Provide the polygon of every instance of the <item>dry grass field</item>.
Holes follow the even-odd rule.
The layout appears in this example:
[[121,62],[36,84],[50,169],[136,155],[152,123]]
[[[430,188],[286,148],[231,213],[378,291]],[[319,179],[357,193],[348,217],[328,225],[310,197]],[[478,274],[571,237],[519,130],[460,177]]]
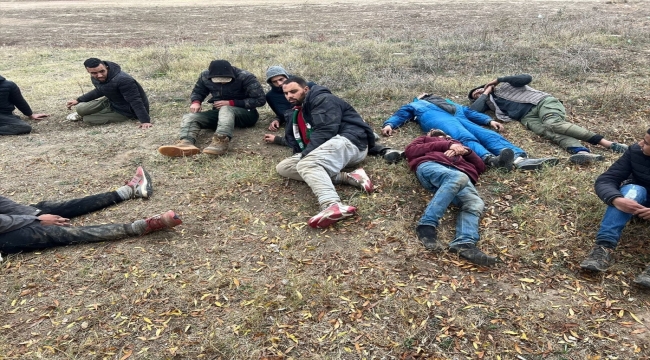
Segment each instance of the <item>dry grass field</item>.
[[[568,154],[513,122],[506,125],[505,136],[534,156],[558,156],[560,165],[537,172],[486,172],[477,188],[487,204],[481,225],[481,248],[503,261],[492,269],[476,267],[452,254],[427,254],[415,236],[414,226],[430,197],[404,163],[388,166],[382,159],[368,158],[363,165],[378,189],[370,196],[346,186],[338,188],[344,201],[359,208],[357,217],[322,231],[308,228],[305,221],[319,210],[306,184],[281,179],[274,168],[291,151],[262,143],[272,113],[266,106],[256,127],[235,132],[229,153],[222,157],[164,158],[155,149],[176,140],[182,114],[188,110],[190,91],[198,75],[214,58],[223,58],[263,79],[266,67],[277,64],[327,87],[351,103],[377,131],[386,117],[417,94],[427,90],[465,104],[467,89],[501,75],[531,73],[534,86],[563,100],[572,121],[628,145],[640,139],[650,123],[650,14],[644,1],[548,1],[376,2],[282,1],[180,2],[0,1],[0,74],[18,83],[34,111],[52,113],[50,119],[35,123],[30,135],[0,138],[0,193],[22,203],[71,198],[116,189],[142,164],[153,176],[154,196],[147,201],[135,200],[74,220],[73,225],[128,222],[174,208],[185,221],[177,230],[116,242],[83,245],[8,256],[0,266],[0,359],[592,359],[650,359],[650,291],[635,286],[631,280],[650,263],[648,222],[637,221],[627,227],[617,253],[617,263],[604,274],[585,273],[578,267],[593,242],[605,205],[594,195],[593,182],[618,156],[606,150],[592,146],[606,161],[592,166],[576,166],[567,162]],[[95,127],[65,121],[65,102],[92,88],[82,63],[89,56],[117,62],[149,91],[154,128],[143,132],[133,122]],[[383,142],[401,149],[419,134],[419,128],[411,123]],[[453,238],[455,209],[445,218],[440,235],[445,243]],[[212,133],[204,132],[199,142],[208,142]]]

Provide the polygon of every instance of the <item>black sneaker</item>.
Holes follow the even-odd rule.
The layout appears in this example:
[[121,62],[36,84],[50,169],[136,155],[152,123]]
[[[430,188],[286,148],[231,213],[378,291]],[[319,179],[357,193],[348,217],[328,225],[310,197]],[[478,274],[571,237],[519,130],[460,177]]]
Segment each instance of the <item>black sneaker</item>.
[[416,228],[416,233],[418,237],[427,250],[438,252],[443,250],[443,246],[437,242],[437,231],[436,227],[429,225],[418,225]]
[[580,165],[585,164],[589,164],[598,161],[602,161],[604,160],[604,156],[602,155],[585,152],[581,152],[570,156],[569,159],[570,162]]
[[466,259],[475,264],[482,266],[491,266],[497,263],[497,257],[492,257],[487,255],[477,248],[475,244],[461,244],[461,245],[450,247],[449,251],[453,253],[458,253],[462,257]]
[[507,148],[502,150],[498,156],[490,156],[486,157],[484,161],[488,166],[493,167],[507,169],[505,170],[510,171],[513,169],[514,159],[515,158],[513,150]]
[[650,288],[650,267],[648,267],[640,274],[633,280],[633,282],[639,285]]
[[399,162],[403,159],[404,155],[404,153],[400,151],[392,149],[388,149],[383,156],[384,160],[388,163],[390,164],[394,164]]
[[558,165],[559,159],[555,158],[542,158],[536,159],[530,158],[526,158],[515,164],[515,167],[520,170],[536,170],[541,169],[545,166],[553,166]]
[[584,269],[595,271],[602,272],[608,269],[614,262],[613,249],[598,245],[595,245],[592,249],[588,256],[581,262],[580,267]]

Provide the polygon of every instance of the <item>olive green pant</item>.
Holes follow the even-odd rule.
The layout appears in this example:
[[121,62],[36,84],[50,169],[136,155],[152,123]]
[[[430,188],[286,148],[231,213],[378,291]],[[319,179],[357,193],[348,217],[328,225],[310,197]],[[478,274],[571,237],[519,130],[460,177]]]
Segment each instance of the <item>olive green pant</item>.
[[584,147],[579,140],[588,141],[597,134],[590,131],[580,126],[570,123],[566,121],[566,111],[562,103],[556,98],[550,96],[545,98],[529,111],[520,121],[528,129],[532,131],[536,134],[552,141],[565,149],[580,147]]
[[84,122],[93,125],[101,125],[111,123],[129,121],[127,120],[133,120],[112,110],[109,101],[106,97],[101,97],[103,98],[77,104],[75,110],[82,117]]
[[259,118],[258,112],[254,109],[248,109],[231,106],[224,106],[218,110],[215,109],[196,113],[189,113],[184,115],[182,120],[180,132],[180,139],[188,140],[194,143],[196,140],[201,129],[215,129],[215,134],[225,135],[232,139],[234,127],[238,127],[242,128],[254,126]]

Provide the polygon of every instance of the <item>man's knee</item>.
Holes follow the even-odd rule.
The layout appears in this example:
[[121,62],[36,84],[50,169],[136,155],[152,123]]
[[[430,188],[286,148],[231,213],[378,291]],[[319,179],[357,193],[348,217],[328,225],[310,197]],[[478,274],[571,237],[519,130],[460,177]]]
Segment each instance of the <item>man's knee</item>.
[[286,159],[282,161],[277,165],[276,166],[276,170],[278,174],[284,177],[292,177],[291,175],[296,173],[296,165],[297,161],[298,160],[293,157]]
[[469,199],[466,199],[461,206],[461,210],[467,212],[471,213],[477,216],[481,216],[484,210],[485,204],[481,198],[477,196],[473,196]]
[[633,184],[628,184],[621,187],[620,191],[624,198],[633,200],[641,204],[645,202],[647,198],[647,190],[642,186],[637,185]]
[[17,124],[11,127],[11,128],[10,132],[14,135],[28,134],[32,131],[32,127],[29,124],[26,123],[22,124]]

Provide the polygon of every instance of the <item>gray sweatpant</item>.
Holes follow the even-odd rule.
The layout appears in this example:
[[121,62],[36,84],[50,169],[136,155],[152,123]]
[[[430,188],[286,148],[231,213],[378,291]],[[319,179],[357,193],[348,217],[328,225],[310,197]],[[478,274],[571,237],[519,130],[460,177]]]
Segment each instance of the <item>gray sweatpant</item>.
[[333,178],[337,176],[344,167],[356,165],[364,160],[367,154],[367,148],[362,151],[348,139],[339,135],[335,136],[312,151],[306,157],[300,158],[301,154],[297,154],[282,161],[276,166],[276,170],[281,176],[305,182],[309,185],[312,191],[317,197],[321,208],[324,208],[335,202],[340,202],[340,198],[336,192],[333,182]]

